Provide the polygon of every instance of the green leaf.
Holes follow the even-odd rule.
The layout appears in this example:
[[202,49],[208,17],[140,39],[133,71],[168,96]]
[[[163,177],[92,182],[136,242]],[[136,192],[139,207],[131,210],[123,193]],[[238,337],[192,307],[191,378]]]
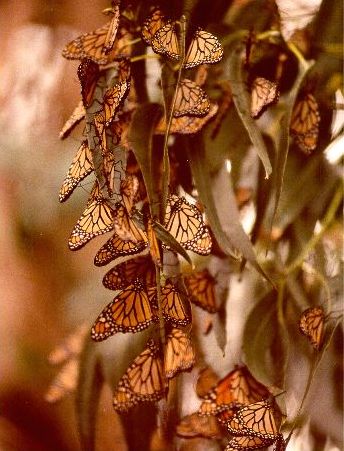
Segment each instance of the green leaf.
[[202,132],[191,139],[185,138],[185,144],[188,152],[192,173],[194,178],[200,199],[206,210],[207,217],[209,221],[211,228],[219,244],[224,252],[229,256],[233,256],[234,248],[238,249],[246,260],[250,262],[254,268],[273,284],[271,280],[265,273],[258,263],[256,257],[253,247],[240,222],[235,196],[232,189],[230,175],[226,170],[224,164],[220,170],[215,173],[210,174],[205,154],[205,147]]
[[161,107],[157,104],[149,103],[138,106],[133,116],[128,135],[129,139],[133,144],[133,151],[141,169],[148,195],[152,217],[159,217],[159,207],[160,203],[159,192],[159,179],[153,176],[153,147],[152,143],[155,127],[160,114],[161,114]]
[[277,133],[274,133],[272,137],[275,142],[277,153],[276,163],[274,169],[273,185],[274,193],[274,202],[273,213],[271,223],[272,224],[274,220],[278,206],[281,194],[283,183],[285,170],[289,147],[290,124],[293,107],[295,102],[301,85],[307,73],[313,65],[313,62],[308,62],[304,60],[299,62],[299,73],[290,92],[289,92],[284,105],[284,113],[278,123],[279,125]]
[[263,140],[261,132],[255,121],[250,114],[250,97],[244,81],[242,67],[242,53],[244,49],[244,44],[241,43],[233,48],[228,60],[229,70],[228,68],[234,103],[240,117],[261,160],[265,169],[265,175],[267,179],[271,175],[272,169],[267,149]]
[[256,375],[258,379],[269,385],[273,384],[283,386],[284,372],[287,355],[287,347],[288,341],[285,329],[281,329],[278,319],[277,310],[276,293],[271,291],[258,302],[251,311],[245,324],[243,339],[243,349],[245,356],[245,362],[252,372]]
[[97,414],[97,410],[101,391],[104,380],[99,356],[96,350],[96,344],[89,342],[84,348],[80,358],[79,377],[76,395],[76,411],[82,451],[94,451],[95,447],[95,430]]
[[306,162],[308,163],[304,166],[304,160],[294,157],[288,159],[285,175],[284,187],[280,201],[280,205],[275,219],[274,228],[277,235],[280,236],[287,227],[297,219],[304,208],[314,202],[323,190],[327,187],[329,183],[333,183],[331,173],[324,170],[324,157],[320,152]]

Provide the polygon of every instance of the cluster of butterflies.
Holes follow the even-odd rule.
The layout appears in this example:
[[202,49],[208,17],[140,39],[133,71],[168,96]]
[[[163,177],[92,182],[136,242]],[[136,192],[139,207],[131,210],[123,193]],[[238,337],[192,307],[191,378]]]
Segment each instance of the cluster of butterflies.
[[[304,90],[300,94],[294,106],[292,113],[290,127],[290,132],[293,137],[298,148],[308,155],[316,149],[318,141],[320,119],[319,108],[318,104],[313,94]],[[279,98],[279,94],[278,83],[274,82],[262,77],[258,77],[254,79],[251,88],[251,114],[252,118],[256,119],[265,111],[268,106],[277,102]]]
[[[80,60],[78,71],[82,99],[61,131],[60,138],[65,139],[79,122],[85,120],[87,137],[81,144],[70,166],[59,193],[60,202],[66,201],[85,178],[94,172],[96,178],[85,209],[72,231],[68,243],[70,250],[79,250],[97,236],[110,232],[114,234],[101,246],[94,259],[95,266],[103,266],[123,257],[130,259],[111,268],[103,277],[104,287],[118,292],[112,301],[101,312],[92,327],[91,334],[93,340],[102,341],[117,333],[135,333],[143,330],[163,319],[166,326],[166,344],[150,337],[144,349],[135,359],[120,380],[114,394],[114,408],[122,413],[141,402],[154,402],[164,397],[168,390],[168,381],[182,371],[190,370],[195,362],[195,354],[188,331],[192,320],[190,301],[210,313],[218,311],[216,299],[216,280],[207,269],[179,277],[171,277],[164,280],[159,294],[156,287],[156,267],[161,267],[164,254],[172,251],[167,243],[159,244],[152,219],[146,213],[147,198],[141,172],[125,166],[128,159],[118,157],[118,147],[124,143],[135,106],[135,93],[131,86],[131,48],[132,28],[128,20],[121,14],[119,1],[114,1],[106,13],[112,17],[107,24],[70,42],[63,50],[63,57]],[[274,443],[277,451],[284,449],[284,441],[280,431],[282,416],[269,391],[252,376],[243,366],[234,370],[205,396],[199,411],[200,418],[211,416],[224,423],[233,436],[226,449],[257,449]],[[224,52],[219,40],[209,32],[200,29],[196,30],[183,57],[180,47],[180,24],[166,18],[161,9],[156,8],[141,27],[142,40],[157,54],[164,58],[178,62],[186,69],[220,62]],[[166,213],[160,225],[186,250],[204,256],[210,254],[212,247],[211,234],[197,205],[171,192],[168,198]],[[218,113],[218,105],[209,99],[196,75],[194,80],[182,77],[176,90],[170,133],[195,134]],[[316,100],[310,93],[295,105],[291,123],[291,131],[299,147],[306,152],[313,151],[317,144],[319,116]],[[260,77],[255,79],[252,88],[251,116],[257,118],[268,105],[278,100],[278,85]],[[48,397],[52,400],[58,399],[62,385],[71,380],[70,387],[75,386],[79,355],[75,353],[67,362]],[[315,331],[307,316],[301,328],[314,342],[322,332]],[[156,126],[155,134],[165,134],[167,127],[164,116]],[[107,75],[115,66],[117,75],[109,81]],[[139,208],[144,212],[142,224],[136,219]],[[100,184],[99,172],[105,185]],[[125,146],[125,154],[132,152]]]
[[209,384],[214,378],[206,370],[201,373],[196,387],[197,395],[203,399],[198,411],[183,418],[177,428],[178,435],[188,438],[199,435],[209,438],[220,438],[224,435],[223,430],[232,435],[226,447],[226,451],[241,450],[252,450],[266,447],[273,444],[276,450],[281,451],[285,449],[285,442],[281,433],[281,428],[283,416],[273,396],[265,386],[255,379],[246,366],[237,366],[223,378],[209,388]]
[[[106,12],[112,16],[109,23],[93,32],[82,35],[68,44],[63,51],[64,58],[81,60],[77,74],[81,85],[81,101],[61,131],[60,138],[65,139],[78,123],[85,120],[87,138],[81,144],[60,189],[59,200],[65,202],[85,178],[94,172],[96,178],[84,211],[72,231],[68,243],[70,250],[79,250],[97,236],[113,231],[113,235],[106,241],[95,255],[94,264],[101,267],[121,258],[128,259],[108,270],[103,279],[104,287],[118,292],[115,297],[100,313],[91,330],[92,340],[101,341],[117,333],[133,333],[141,331],[160,321],[156,283],[156,267],[162,267],[163,255],[171,251],[170,245],[163,242],[159,245],[152,220],[147,213],[147,196],[142,175],[136,163],[129,164],[130,156],[125,157],[126,167],[117,166],[116,151],[128,129],[133,107],[129,106],[132,90],[130,84],[130,29],[121,14],[119,1],[115,1]],[[126,411],[139,402],[155,402],[167,394],[168,380],[180,372],[191,369],[196,361],[189,333],[182,328],[190,325],[192,320],[190,301],[211,313],[217,312],[215,289],[216,279],[205,269],[180,277],[164,278],[159,295],[166,332],[166,342],[163,346],[158,339],[150,338],[144,350],[136,358],[118,383],[114,396],[114,408],[120,412]],[[168,199],[165,215],[161,225],[185,250],[204,256],[212,251],[212,239],[199,206],[171,192]],[[184,77],[177,87],[171,132],[194,133],[216,114],[217,105],[211,102],[199,83]],[[160,10],[155,9],[142,27],[142,38],[154,51],[167,58],[179,60],[177,24],[166,19]],[[216,37],[202,30],[197,30],[184,62],[185,68],[214,63],[222,58],[223,50]],[[163,118],[157,126],[156,133],[165,133],[166,124]],[[108,69],[116,68],[116,77],[109,82]],[[74,375],[78,360],[73,358],[69,368]],[[166,51],[170,38],[175,52]],[[99,171],[103,177],[105,185],[100,184]],[[141,210],[142,223],[136,219]],[[126,148],[127,155],[132,152]]]

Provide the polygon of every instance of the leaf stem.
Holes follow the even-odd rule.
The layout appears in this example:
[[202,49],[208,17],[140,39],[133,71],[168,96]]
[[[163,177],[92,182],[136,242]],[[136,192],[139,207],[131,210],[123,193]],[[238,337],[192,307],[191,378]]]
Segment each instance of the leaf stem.
[[[169,113],[166,130],[164,138],[163,155],[163,169],[162,192],[162,200],[161,221],[164,218],[166,209],[168,193],[170,175],[170,171],[168,149],[168,140],[170,132],[177,96],[179,86],[181,79],[182,72],[185,60],[185,49],[186,27],[186,17],[182,14],[180,21],[180,62],[178,71],[176,89],[175,89],[171,106]],[[167,117],[167,112],[165,112],[165,117]]]

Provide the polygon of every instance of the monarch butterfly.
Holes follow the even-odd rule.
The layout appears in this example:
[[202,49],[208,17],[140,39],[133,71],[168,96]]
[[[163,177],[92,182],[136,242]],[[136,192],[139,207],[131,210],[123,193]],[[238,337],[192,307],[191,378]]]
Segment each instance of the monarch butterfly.
[[84,107],[87,108],[92,104],[93,98],[94,93],[99,75],[99,66],[90,59],[83,59],[79,66],[77,71],[81,86],[81,91],[83,103]]
[[82,345],[87,334],[88,330],[88,324],[82,324],[58,346],[49,354],[48,359],[49,363],[56,365],[62,363],[68,359],[78,356],[81,353]]
[[307,154],[311,153],[316,148],[318,139],[320,116],[318,104],[314,96],[310,93],[307,93],[302,95],[295,105],[292,113],[290,129],[291,133],[294,137],[297,145],[301,150]]
[[77,250],[84,246],[90,240],[113,229],[113,215],[114,211],[101,194],[98,183],[96,181],[90,196],[87,206],[74,228],[69,238],[68,245],[71,250]]
[[126,210],[130,213],[135,202],[135,198],[137,197],[137,193],[139,188],[139,181],[137,177],[135,175],[131,174],[127,174],[125,179],[121,181],[120,187],[120,191],[122,198],[123,204]]
[[109,337],[118,332],[138,332],[144,330],[152,323],[154,319],[147,292],[143,284],[139,279],[135,279],[133,283],[120,292],[114,299],[101,313],[92,327],[91,336],[94,341],[101,341]]
[[96,63],[103,65],[108,63],[110,61],[109,54],[113,48],[118,28],[119,18],[119,9],[117,4],[114,10],[113,18],[108,23],[92,32],[83,34],[66,45],[62,52],[63,57],[70,59],[82,59],[87,58],[92,60]]
[[185,79],[181,80],[177,89],[175,108],[173,113],[174,117],[178,117],[186,115],[199,116],[205,116],[209,112],[210,106],[209,98],[202,88],[197,85],[193,80]]
[[[168,322],[174,326],[184,326],[191,323],[191,311],[189,302],[185,295],[178,290],[176,286],[169,281],[168,280],[162,288],[161,286],[161,303],[163,314],[164,319]],[[150,299],[154,308],[157,312],[157,297],[156,288],[152,288],[150,291]]]
[[115,2],[114,0],[112,3],[112,7],[104,11],[105,13],[109,15],[111,14],[112,16],[107,34],[105,38],[103,49],[103,53],[107,55],[111,52],[114,46],[115,41],[118,29],[120,17],[120,14],[119,1]]
[[156,32],[151,40],[151,45],[154,52],[159,54],[168,56],[168,58],[175,60],[179,60],[180,56],[178,38],[175,29],[175,25],[172,21],[168,21],[167,23]]
[[157,31],[165,25],[164,15],[163,15],[162,11],[158,8],[153,11],[153,12],[144,23],[142,27],[141,34],[142,38],[147,45],[150,45],[152,39]]
[[215,292],[215,287],[216,281],[209,272],[207,268],[203,270],[189,275],[184,278],[188,293],[192,302],[210,313],[215,313],[217,310]]
[[94,264],[97,266],[103,266],[118,258],[138,254],[145,250],[148,245],[148,241],[142,241],[134,242],[130,240],[126,241],[123,240],[115,233],[100,249],[97,253],[94,259]]
[[108,193],[110,197],[113,195],[116,175],[117,170],[116,169],[117,164],[121,164],[120,161],[116,163],[115,157],[112,151],[112,146],[107,145],[115,140],[115,143],[119,142],[121,136],[116,136],[116,133],[111,130],[107,130],[105,124],[105,118],[103,114],[98,112],[94,116],[94,122],[99,141],[99,144],[101,148],[102,160],[103,173]]
[[148,218],[147,222],[146,223],[146,229],[147,237],[149,245],[149,250],[151,257],[153,261],[156,266],[160,267],[162,266],[160,250],[159,245],[156,234],[153,227],[153,223],[151,218]]
[[252,436],[242,436],[238,437],[233,437],[228,443],[224,451],[230,451],[239,450],[244,451],[253,450],[266,447],[272,444],[275,440]]
[[279,434],[282,420],[282,415],[276,403],[272,399],[267,399],[250,404],[239,409],[227,423],[227,430],[234,435],[253,435],[265,439],[271,439],[276,440]]
[[299,326],[301,333],[305,335],[309,340],[314,349],[319,350],[321,346],[323,340],[325,315],[324,311],[322,307],[312,307],[305,310],[302,314],[299,322]]
[[73,192],[79,183],[88,175],[93,171],[93,167],[92,154],[90,149],[86,140],[83,141],[76,154],[70,166],[66,176],[61,187],[59,194],[59,200],[61,203],[67,200]]
[[62,367],[55,378],[52,382],[47,391],[45,395],[45,400],[51,403],[57,402],[63,398],[66,394],[74,391],[77,385],[78,378],[79,374],[79,359],[74,357],[66,362]]
[[262,77],[258,77],[253,80],[251,91],[251,118],[258,118],[267,106],[278,101],[279,97],[279,92],[277,83],[271,81]]
[[256,380],[245,366],[242,366],[235,369],[229,373],[222,379],[215,386],[205,397],[199,409],[199,414],[204,415],[211,415],[220,413],[225,410],[242,405],[250,404],[267,397],[270,393],[265,386]]
[[79,102],[79,103],[72,113],[70,117],[66,122],[62,128],[60,133],[59,136],[60,139],[64,139],[68,136],[77,124],[85,117],[86,113],[85,108],[82,101]]
[[203,233],[202,234],[198,239],[194,241],[189,244],[189,250],[190,250],[200,255],[209,255],[212,249],[212,241],[211,236],[207,227],[204,227]]
[[144,231],[139,228],[131,218],[125,207],[121,204],[117,202],[114,217],[114,228],[116,233],[121,239],[125,241],[140,242],[148,242],[147,236]]
[[188,335],[178,328],[173,328],[167,336],[166,348],[165,349],[164,364],[165,374],[167,378],[172,378],[179,372],[188,370],[192,368],[195,362],[195,355],[192,343]]
[[[196,31],[186,54],[184,68],[187,69],[203,64],[214,64],[221,60],[223,56],[223,47],[215,36],[210,33],[200,29],[196,30]],[[154,35],[150,40],[150,43],[154,52],[159,54],[166,55],[169,59],[180,60],[180,52],[178,38],[176,32],[176,24],[168,20],[167,23],[157,30]]]
[[219,439],[222,438],[222,432],[217,422],[215,417],[211,416],[207,417],[200,417],[197,413],[193,413],[182,418],[179,424],[177,425],[176,430],[177,435],[187,438],[197,437],[198,436],[208,438],[215,438]]
[[130,86],[130,82],[128,80],[124,80],[117,83],[111,88],[106,91],[103,98],[103,111],[105,119],[105,125],[108,127],[112,121],[119,107],[127,95],[129,91]]
[[198,240],[203,235],[205,228],[205,226],[202,215],[196,206],[186,201],[184,197],[180,197],[173,195],[169,197],[165,218],[165,227],[178,242],[186,249],[194,250],[194,242]]
[[113,290],[121,290],[132,284],[135,278],[138,277],[143,280],[146,286],[155,286],[155,268],[150,258],[148,257],[136,257],[114,267],[106,273],[103,279],[103,285],[107,288]]
[[[194,134],[201,130],[208,122],[211,119],[216,115],[218,110],[218,106],[214,103],[210,103],[210,108],[209,112],[206,116],[202,117],[188,116],[184,116],[172,119],[170,131],[171,134]],[[164,117],[158,122],[155,131],[156,134],[165,134],[167,129],[166,124]]]
[[114,394],[113,403],[114,409],[119,412],[125,412],[140,402],[152,402],[160,400],[166,394],[168,387],[165,380],[163,372],[163,363],[160,354],[160,349],[153,339],[149,339],[145,349],[135,359],[120,380]]

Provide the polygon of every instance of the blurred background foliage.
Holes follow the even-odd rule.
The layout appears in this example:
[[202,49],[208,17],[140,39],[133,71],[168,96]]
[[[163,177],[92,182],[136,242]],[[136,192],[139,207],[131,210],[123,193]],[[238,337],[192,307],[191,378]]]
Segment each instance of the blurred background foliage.
[[[224,271],[224,306],[215,319],[203,311],[194,311],[194,332],[199,354],[197,367],[178,381],[179,393],[183,394],[179,414],[194,412],[199,402],[194,390],[199,369],[207,363],[222,377],[237,363],[245,362],[257,378],[268,385],[283,386],[287,392],[285,409],[292,420],[302,398],[313,356],[309,345],[296,328],[301,310],[320,303],[331,311],[342,308],[343,241],[341,216],[343,140],[342,41],[342,3],[338,0],[309,1],[203,0],[184,2],[160,2],[170,17],[179,18],[185,7],[191,10],[190,21],[214,33],[224,42],[225,56],[221,64],[209,70],[206,90],[220,104],[223,93],[221,82],[229,81],[233,94],[241,94],[231,36],[244,30],[257,33],[281,28],[284,39],[292,41],[307,60],[313,60],[315,64],[303,68],[293,53],[284,47],[287,58],[280,81],[281,101],[262,116],[250,132],[237,100],[232,102],[215,136],[212,124],[193,138],[177,137],[170,149],[177,163],[178,179],[187,193],[194,181],[216,238],[221,245],[206,262],[213,271]],[[64,143],[57,140],[60,129],[79,99],[79,83],[76,76],[77,63],[62,60],[61,48],[81,32],[93,30],[104,23],[101,10],[109,5],[107,1],[81,1],[33,1],[1,2],[0,33],[4,50],[0,72],[1,133],[0,178],[1,213],[0,234],[2,254],[1,288],[2,310],[1,320],[2,366],[0,437],[0,450],[69,450],[88,449],[93,440],[91,424],[95,423],[95,450],[170,449],[155,435],[155,407],[138,408],[121,422],[112,409],[112,392],[115,383],[135,356],[147,337],[145,333],[114,338],[99,344],[88,343],[81,356],[86,377],[80,379],[79,392],[66,397],[60,403],[49,404],[44,397],[57,371],[48,361],[48,355],[64,338],[83,324],[91,324],[110,297],[101,284],[104,271],[91,265],[102,239],[95,239],[78,253],[68,251],[66,241],[84,204],[89,185],[79,189],[66,206],[58,204],[58,189],[81,138],[77,132]],[[289,444],[290,450],[315,449],[340,449],[342,445],[342,328],[340,324],[318,368],[299,425],[299,432]],[[292,142],[289,149],[278,126],[302,83],[312,83],[319,104],[321,120],[318,146],[314,153],[305,156]],[[269,42],[253,60],[251,69],[255,75],[274,77],[282,42]],[[220,442],[199,438],[178,441],[178,449],[221,449]],[[145,65],[139,63],[133,73],[139,99],[146,100],[149,92],[144,85]],[[236,225],[237,201],[241,221],[255,246],[254,254]],[[250,264],[242,270],[236,260],[227,255],[238,247]],[[272,173],[269,179],[257,153],[257,147],[271,159]],[[258,266],[275,281],[277,292],[254,268]],[[146,1],[140,10],[142,20],[148,15],[150,3]],[[97,411],[92,410],[92,394],[101,396]],[[96,367],[100,355],[105,369],[101,375]],[[213,330],[206,336],[203,331],[210,320],[213,324]],[[230,162],[230,174],[221,172],[225,162]],[[227,247],[223,229],[232,237]],[[197,268],[205,265],[203,258],[195,261]],[[280,198],[272,227],[271,223],[279,194]],[[77,426],[84,432],[81,446]],[[136,53],[144,53],[144,46],[137,45]],[[256,148],[251,146],[252,133],[255,137]],[[98,394],[89,387],[100,387]],[[132,1],[133,8],[143,2]]]

